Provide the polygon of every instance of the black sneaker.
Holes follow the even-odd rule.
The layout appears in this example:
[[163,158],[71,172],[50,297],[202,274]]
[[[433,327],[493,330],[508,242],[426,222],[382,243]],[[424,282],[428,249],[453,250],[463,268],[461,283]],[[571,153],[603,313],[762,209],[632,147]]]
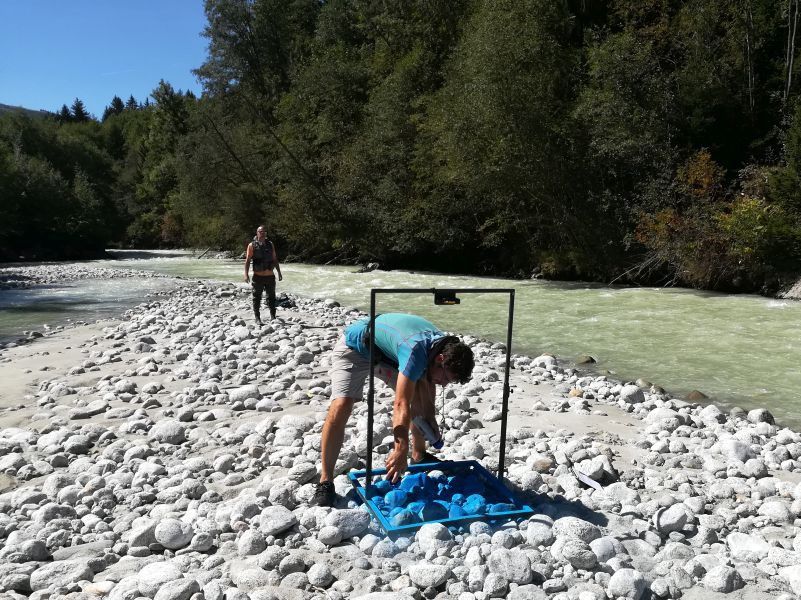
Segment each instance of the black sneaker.
[[410,462],[414,465],[418,464],[431,463],[436,463],[443,462],[441,459],[430,453],[426,451],[420,459],[416,460],[413,457]]
[[314,494],[310,502],[310,506],[318,506],[329,507],[333,506],[336,498],[335,487],[333,482],[327,481],[325,482],[318,483]]

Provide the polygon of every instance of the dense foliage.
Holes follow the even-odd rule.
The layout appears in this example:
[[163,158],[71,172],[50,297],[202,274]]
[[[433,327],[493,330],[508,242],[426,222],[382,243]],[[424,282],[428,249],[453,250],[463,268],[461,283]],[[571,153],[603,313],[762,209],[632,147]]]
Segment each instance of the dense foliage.
[[389,266],[470,272],[681,284],[714,289],[773,290],[786,278],[801,271],[801,98],[795,37],[801,8],[798,1],[748,0],[407,0],[206,0],[208,57],[196,71],[205,91],[200,100],[161,82],[145,104],[115,96],[98,123],[77,99],[45,121],[12,114],[0,117],[0,253],[5,257],[50,251],[54,256],[100,250],[104,244],[214,247],[241,250],[258,223],[265,222],[281,249],[302,260],[350,262],[370,260]]

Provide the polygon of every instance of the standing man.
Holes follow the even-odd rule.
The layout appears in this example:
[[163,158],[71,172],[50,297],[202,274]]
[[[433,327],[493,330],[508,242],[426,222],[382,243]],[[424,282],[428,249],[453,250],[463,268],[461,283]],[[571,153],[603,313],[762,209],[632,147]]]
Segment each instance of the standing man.
[[[447,336],[424,318],[411,314],[389,313],[376,316],[374,356],[376,375],[395,390],[392,418],[394,447],[386,460],[387,478],[396,482],[407,469],[410,424],[412,437],[412,463],[435,459],[427,452],[424,434],[410,422],[415,416],[423,416],[438,434],[434,405],[436,385],[444,386],[453,382],[465,383],[470,379],[474,363],[473,351],[455,336]],[[322,431],[321,450],[321,477],[311,503],[330,507],[335,501],[333,479],[335,465],[343,443],[346,426],[355,401],[361,400],[364,384],[369,372],[369,318],[349,325],[332,352],[331,383],[332,399]]]
[[267,301],[271,319],[276,319],[276,283],[274,271],[278,273],[278,281],[283,280],[277,257],[275,245],[270,241],[266,239],[266,230],[264,225],[260,225],[252,242],[249,243],[246,252],[244,277],[246,282],[251,282],[249,274],[250,263],[253,262],[252,292],[253,308],[255,319],[258,325],[262,325],[260,314],[260,305],[263,292],[267,291]]

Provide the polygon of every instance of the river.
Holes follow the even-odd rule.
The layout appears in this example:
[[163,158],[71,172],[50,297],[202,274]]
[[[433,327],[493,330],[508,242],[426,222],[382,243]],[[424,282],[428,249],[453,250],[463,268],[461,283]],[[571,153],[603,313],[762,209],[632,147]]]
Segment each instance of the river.
[[[780,422],[800,427],[801,385],[801,302],[775,300],[752,295],[729,295],[677,289],[608,287],[589,284],[471,277],[397,271],[356,274],[353,267],[329,267],[301,264],[284,264],[279,291],[320,298],[333,298],[343,304],[368,310],[370,287],[516,288],[513,352],[532,355],[548,352],[570,361],[585,353],[597,359],[596,370],[607,370],[616,378],[630,380],[645,378],[679,397],[694,389],[701,390],[722,406],[767,407]],[[41,329],[43,325],[113,316],[144,299],[147,292],[166,289],[175,284],[173,279],[86,280],[41,289],[0,291],[0,337],[20,334],[23,329]],[[505,342],[508,298],[502,295],[465,294],[459,306],[434,306],[430,296],[379,296],[379,312],[406,310],[422,314],[443,328]],[[125,259],[84,262],[90,266],[142,269],[187,278],[242,282],[242,261],[215,259],[198,260],[182,252],[154,253],[118,253]],[[242,316],[251,319],[249,308]]]

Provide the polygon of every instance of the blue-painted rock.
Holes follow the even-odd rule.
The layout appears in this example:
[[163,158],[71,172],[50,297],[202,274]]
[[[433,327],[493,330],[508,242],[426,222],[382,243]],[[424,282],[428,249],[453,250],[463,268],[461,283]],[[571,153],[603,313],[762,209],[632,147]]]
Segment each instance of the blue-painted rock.
[[461,505],[455,503],[451,503],[449,510],[448,516],[451,518],[458,518],[463,517],[468,514]]
[[419,514],[421,510],[426,506],[426,502],[422,500],[417,500],[419,501],[410,502],[407,507],[410,511],[414,513]]
[[399,485],[400,489],[410,492],[417,488],[423,489],[428,480],[426,473],[422,472],[410,474],[403,477]]
[[392,517],[392,524],[395,526],[399,526],[412,524],[420,522],[419,517],[407,509],[403,509]]
[[490,514],[496,514],[505,512],[514,511],[516,507],[512,504],[508,503],[496,503],[490,504],[487,508],[487,512]]
[[479,494],[471,494],[467,499],[463,507],[463,508],[467,514],[485,514],[487,506],[486,498]]
[[448,508],[437,502],[428,502],[419,513],[422,521],[432,521],[444,519],[448,517]]
[[368,498],[373,498],[379,496],[383,496],[387,493],[392,490],[392,484],[387,480],[382,479],[367,487],[366,492]]
[[408,495],[406,491],[402,489],[397,489],[389,492],[384,496],[384,500],[385,504],[389,507],[400,507],[405,506],[407,501]]

